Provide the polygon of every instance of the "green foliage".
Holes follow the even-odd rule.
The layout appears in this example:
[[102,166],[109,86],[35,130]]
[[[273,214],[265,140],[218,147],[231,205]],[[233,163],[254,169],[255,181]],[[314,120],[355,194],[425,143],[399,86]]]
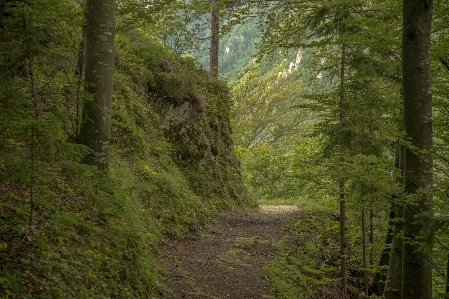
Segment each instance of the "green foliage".
[[[250,81],[244,76],[235,90],[237,111],[235,126],[237,135],[238,153],[242,158],[246,182],[262,198],[264,203],[284,201],[295,203],[316,201],[322,206],[336,208],[339,193],[338,182],[343,178],[345,182],[345,197],[347,201],[347,236],[360,245],[360,210],[374,210],[375,234],[374,243],[368,246],[374,254],[374,265],[385,246],[382,236],[386,233],[390,204],[402,197],[402,189],[395,181],[399,174],[394,165],[397,143],[404,136],[399,132],[400,96],[400,58],[399,47],[400,33],[399,6],[388,1],[336,1],[281,2],[261,4],[257,7],[264,15],[264,29],[257,56],[261,62],[268,54],[275,58],[281,50],[288,62],[290,52],[301,54],[297,75],[291,75],[291,92],[301,99],[299,106],[312,119],[306,132],[314,131],[311,136],[295,130],[296,137],[282,142],[269,142],[271,135],[270,126],[281,126],[284,120],[278,110],[270,111],[271,99],[283,94],[277,90],[268,100],[263,96],[269,92],[256,92],[272,85],[261,80],[253,86],[242,84]],[[360,246],[355,246],[352,262],[360,267],[362,256]],[[261,102],[260,108],[257,101],[251,102],[252,92]],[[276,284],[279,285],[290,279],[286,276]],[[362,193],[362,186],[368,187],[368,194]],[[303,146],[310,141],[312,151]],[[440,254],[439,260],[443,263],[444,255]],[[285,297],[296,297],[293,292]],[[250,108],[240,110],[240,105]],[[377,271],[373,265],[369,271]],[[438,20],[440,27],[446,27]],[[293,265],[296,270],[301,266]],[[266,120],[267,126],[261,120]]]
[[447,101],[449,88],[448,80],[449,74],[449,68],[447,51],[448,45],[448,37],[449,29],[446,22],[448,5],[446,2],[437,1],[434,6],[434,11],[432,43],[432,85],[433,101],[434,157],[434,208],[435,218],[433,221],[428,219],[425,221],[430,221],[435,228],[435,239],[433,252],[434,278],[434,293],[438,294],[439,298],[445,298],[446,295],[447,273],[446,267],[448,262],[447,257],[449,253],[449,237],[447,229],[443,229],[449,221],[447,212],[448,194],[448,151],[449,137],[447,133],[447,129],[449,118]]
[[314,122],[313,115],[302,108],[306,101],[303,96],[305,91],[300,87],[302,82],[298,79],[298,73],[292,68],[288,70],[278,67],[266,76],[261,76],[254,72],[249,72],[238,81],[233,88],[234,102],[232,122],[237,153],[241,160],[247,185],[259,199],[285,199],[298,200],[307,194],[307,189],[310,185],[304,180],[298,182],[299,177],[311,176],[318,169],[310,166],[310,161],[319,142],[317,138],[307,136]]
[[267,275],[274,287],[276,298],[325,298],[338,292],[339,262],[339,239],[337,215],[333,213],[314,211],[300,212],[289,224],[288,229],[292,233],[290,237],[283,239],[276,243],[275,248],[277,252],[277,257],[269,263],[266,269]]
[[[225,84],[208,77],[191,56],[178,56],[166,50],[167,45],[176,53],[194,53],[205,66],[207,58],[209,1],[119,1],[118,19],[111,168],[107,175],[78,162],[90,150],[72,142],[78,131],[80,101],[84,96],[77,66],[82,43],[83,8],[75,1],[29,0],[0,2],[0,222],[0,298],[150,298],[163,296],[163,287],[158,282],[159,271],[153,260],[155,249],[166,237],[178,238],[206,227],[211,214],[219,209],[255,206],[241,179],[262,203],[290,203],[313,209],[336,209],[339,180],[344,177],[348,207],[347,232],[351,245],[350,269],[361,272],[360,210],[374,210],[374,263],[385,246],[383,240],[391,202],[415,201],[413,197],[403,198],[394,161],[397,141],[407,145],[397,127],[400,107],[399,2],[387,0],[365,1],[248,1],[243,5],[234,1],[221,1],[223,25],[220,64],[222,76],[234,79],[231,98]],[[336,215],[319,211],[289,224],[295,236],[277,243],[279,255],[266,269],[280,298],[320,298],[335,291],[338,265]],[[426,221],[436,242],[434,249],[435,295],[444,297],[449,237],[447,228],[448,172],[448,42],[447,2],[438,0],[434,5],[433,65],[435,149],[435,216],[421,215],[418,221]],[[346,45],[344,89],[340,87],[342,45]],[[241,177],[239,163],[232,151],[234,141],[244,171]],[[238,78],[233,75],[245,67],[252,70]],[[269,62],[270,58],[279,63],[274,69]],[[232,117],[233,142],[229,124]],[[362,193],[362,186],[368,188],[368,194]],[[351,284],[358,288],[356,277]]]
[[[230,104],[227,90],[220,83],[210,80],[193,59],[177,57],[140,29],[128,32],[122,27],[118,35],[115,62],[111,165],[107,173],[79,163],[89,149],[72,142],[77,132],[80,102],[83,97],[82,83],[76,71],[82,37],[83,9],[74,2],[38,0],[31,6],[25,3],[12,1],[0,21],[0,54],[2,76],[0,80],[0,255],[2,265],[0,272],[0,298],[154,298],[163,296],[164,288],[159,282],[160,271],[153,260],[157,247],[167,238],[178,238],[197,232],[209,224],[211,213],[226,207],[254,206],[243,185],[238,164],[232,153],[229,125]],[[177,124],[180,131],[194,128],[189,138],[176,140],[162,124],[171,108],[186,105],[192,116]],[[123,6],[119,17],[137,17],[132,10],[127,11]],[[202,165],[196,156],[207,157]],[[134,6],[133,2],[126,1],[121,4]],[[202,140],[195,139],[196,134],[203,136]],[[199,141],[197,151],[191,150]]]
[[[386,232],[390,203],[412,203],[418,199],[413,196],[403,197],[401,186],[395,182],[399,175],[393,160],[398,160],[396,151],[400,144],[410,148],[410,142],[404,139],[400,127],[401,102],[400,55],[401,3],[387,0],[365,1],[336,1],[246,1],[245,5],[250,7],[229,23],[239,23],[230,34],[222,36],[222,46],[231,48],[229,54],[225,54],[225,48],[221,49],[222,59],[242,71],[241,62],[247,61],[249,71],[236,80],[233,90],[235,103],[233,128],[235,133],[236,152],[241,159],[246,183],[251,191],[264,203],[288,203],[315,206],[336,207],[339,192],[337,183],[340,178],[345,177],[345,193],[348,205],[348,233],[353,236],[360,235],[360,209],[373,210],[375,215],[375,237],[373,245],[375,260],[385,246],[383,237]],[[433,67],[432,74],[434,113],[433,119],[435,160],[434,209],[436,214],[435,227],[429,226],[430,231],[436,230],[434,251],[435,293],[442,295],[445,291],[445,268],[447,264],[447,232],[437,228],[447,221],[448,178],[447,133],[448,108],[447,104],[449,64],[447,55],[448,41],[447,2],[438,0],[434,5],[432,44]],[[302,112],[313,119],[312,124],[305,125],[307,133],[313,128],[313,136],[292,130],[296,136],[285,139],[281,142],[273,142],[273,128],[280,128],[295,117],[289,115],[284,117],[277,105],[287,97],[275,74],[263,78],[270,56],[282,66],[280,71],[287,70],[289,61],[295,62],[298,53],[301,59],[295,68],[298,72],[288,78],[292,83],[287,90],[297,98]],[[247,45],[247,36],[258,41],[256,59],[262,66],[254,73],[255,65],[246,58],[254,54],[254,47]],[[344,88],[341,88],[342,49],[345,44],[344,63],[345,67]],[[361,250],[356,251],[356,260],[360,261]],[[369,194],[361,194],[365,183]],[[261,37],[254,33],[262,29]],[[232,57],[232,50],[240,54]],[[274,85],[273,92],[266,91]],[[244,36],[243,40],[238,40],[239,35]]]

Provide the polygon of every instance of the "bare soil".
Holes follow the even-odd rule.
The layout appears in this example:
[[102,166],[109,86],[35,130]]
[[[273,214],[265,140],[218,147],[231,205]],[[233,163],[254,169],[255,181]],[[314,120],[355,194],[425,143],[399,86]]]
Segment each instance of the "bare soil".
[[167,270],[163,279],[165,284],[169,289],[166,298],[192,298],[218,298],[223,299],[270,298],[271,292],[270,284],[264,276],[263,268],[275,254],[272,245],[286,234],[283,232],[288,216],[299,209],[293,206],[262,206],[260,212],[250,211],[233,211],[216,217],[215,223],[205,232],[197,238],[178,241],[170,241],[161,251],[159,265]]

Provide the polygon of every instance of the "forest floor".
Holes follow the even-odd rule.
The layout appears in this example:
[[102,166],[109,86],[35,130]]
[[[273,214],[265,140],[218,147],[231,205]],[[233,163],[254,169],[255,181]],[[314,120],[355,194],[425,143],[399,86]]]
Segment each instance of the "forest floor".
[[198,237],[179,241],[169,241],[161,250],[159,265],[165,269],[164,282],[169,289],[166,298],[187,298],[194,299],[198,298],[221,299],[270,298],[272,294],[270,284],[264,275],[264,267],[275,254],[272,244],[286,235],[285,229],[288,218],[300,209],[294,206],[262,206],[260,211],[232,211],[216,217],[214,224]]

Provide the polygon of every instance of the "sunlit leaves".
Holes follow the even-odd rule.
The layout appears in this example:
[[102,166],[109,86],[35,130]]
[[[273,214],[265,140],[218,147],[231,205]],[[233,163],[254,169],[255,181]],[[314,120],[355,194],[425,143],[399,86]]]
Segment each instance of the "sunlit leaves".
[[307,176],[301,172],[307,169],[297,160],[306,157],[317,148],[312,142],[317,142],[314,138],[309,139],[305,137],[314,121],[313,115],[302,107],[306,100],[303,96],[305,92],[302,86],[296,70],[277,67],[266,76],[262,76],[255,72],[249,72],[236,83],[233,88],[234,103],[233,116],[233,127],[236,150],[243,163],[244,173],[248,185],[258,196],[272,198],[298,198],[305,188],[302,184],[308,184],[306,180],[298,181],[298,176]]
[[304,103],[303,92],[300,86],[300,82],[294,74],[289,75],[288,70],[277,68],[265,77],[258,77],[257,73],[250,72],[246,75],[234,86],[233,91],[235,102],[233,113],[235,140],[239,146],[251,148],[256,147],[262,143],[273,143],[281,139],[298,135],[307,131],[307,122],[310,121],[310,116],[299,107]]

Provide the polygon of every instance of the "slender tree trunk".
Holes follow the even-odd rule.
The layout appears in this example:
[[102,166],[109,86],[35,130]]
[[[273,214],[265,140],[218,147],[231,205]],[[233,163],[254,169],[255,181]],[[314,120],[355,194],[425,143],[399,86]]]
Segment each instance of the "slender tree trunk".
[[[388,268],[385,290],[385,299],[402,299],[402,267],[403,245],[402,231],[403,229],[403,204],[396,195],[392,200],[391,209],[394,213],[393,224],[394,224],[393,231],[393,238],[390,253],[390,258]],[[398,184],[403,188],[404,180],[404,145],[398,145],[395,166],[399,171]],[[403,131],[403,120],[401,119],[399,126],[399,131]],[[392,215],[391,211],[389,215]]]
[[387,283],[385,289],[385,299],[402,299],[402,268],[403,246],[403,239],[401,235],[400,235],[403,228],[403,211],[402,207],[397,206],[395,210],[395,224],[393,232],[393,240],[391,249],[390,254],[390,261],[389,263]]
[[366,225],[365,223],[366,221],[364,201],[364,197],[366,194],[366,187],[362,185],[362,213],[361,217],[362,235],[362,257],[363,277],[365,296],[368,296],[368,282],[367,263],[366,242],[366,233],[365,229]]
[[446,294],[449,294],[449,255],[448,253],[447,262],[446,278]]
[[[346,212],[345,207],[345,187],[344,178],[341,178],[339,187],[340,191],[340,243],[341,265],[341,275],[342,281],[341,286],[342,290],[343,298],[347,298],[347,267],[346,263],[347,255],[346,241],[345,212]],[[340,81],[340,123],[343,123],[345,115],[345,56],[346,49],[345,45],[342,45],[342,49]]]
[[[84,18],[82,28],[82,38],[80,42],[79,47],[76,67],[75,72],[75,77],[77,78],[76,93],[76,117],[74,125],[74,139],[78,138],[80,129],[81,121],[82,101],[81,94],[83,82],[84,74],[84,69],[85,63],[84,65],[85,51],[85,34],[86,26],[85,15]],[[79,3],[80,7],[85,5],[83,0],[81,0]]]
[[31,144],[30,148],[31,164],[30,192],[30,203],[29,226],[33,228],[35,221],[35,193],[36,177],[35,173],[36,169],[36,130],[36,123],[39,117],[38,104],[38,95],[36,81],[37,83],[36,76],[34,69],[33,60],[34,58],[31,49],[32,37],[29,31],[29,20],[26,20],[27,32],[27,56],[31,86],[31,96],[33,105],[34,113],[34,118],[33,122],[31,126]]
[[423,251],[419,242],[431,243],[431,238],[422,235],[422,232],[432,232],[427,221],[417,221],[416,216],[424,213],[432,216],[432,210],[433,161],[432,152],[432,100],[431,91],[430,58],[431,25],[433,0],[403,0],[402,68],[404,126],[406,134],[415,150],[407,147],[405,151],[404,187],[406,195],[415,197],[416,201],[404,207],[404,231],[405,237],[403,247],[403,284],[402,295],[404,299],[432,299],[432,269],[430,261],[430,251]]
[[114,52],[115,18],[114,14],[115,8],[115,0],[87,0],[86,20],[85,55],[85,88],[86,94],[93,97],[84,101],[82,120],[78,141],[92,149],[92,153],[85,157],[85,163],[96,166],[100,169],[104,169],[108,168],[112,109],[113,78],[114,66]]
[[370,255],[369,264],[371,266],[375,265],[374,264],[374,211],[371,209],[370,208],[369,215],[369,238],[370,252],[369,257]]
[[218,73],[219,43],[219,0],[211,0],[211,31],[210,54],[210,72],[213,77],[218,77]]
[[81,94],[82,82],[84,74],[84,59],[85,53],[84,55],[85,43],[85,24],[83,24],[82,35],[82,39],[80,43],[80,48],[78,52],[77,63],[75,74],[77,78],[76,99],[76,115],[74,133],[75,131],[75,136],[78,136],[80,130],[81,114]]
[[347,298],[347,272],[346,261],[347,257],[346,253],[347,249],[346,243],[346,239],[345,216],[345,195],[344,191],[345,187],[343,180],[341,180],[339,188],[340,188],[340,243],[341,265],[341,275],[342,281],[341,286],[342,290],[343,298]]
[[372,288],[377,296],[383,296],[385,289],[385,282],[387,278],[387,269],[383,269],[384,267],[388,267],[390,259],[391,247],[393,240],[393,228],[395,224],[394,220],[396,216],[395,215],[395,205],[392,203],[390,211],[389,219],[389,227],[386,235],[385,242],[385,246],[381,254],[378,265],[380,269],[375,275],[374,278]]

